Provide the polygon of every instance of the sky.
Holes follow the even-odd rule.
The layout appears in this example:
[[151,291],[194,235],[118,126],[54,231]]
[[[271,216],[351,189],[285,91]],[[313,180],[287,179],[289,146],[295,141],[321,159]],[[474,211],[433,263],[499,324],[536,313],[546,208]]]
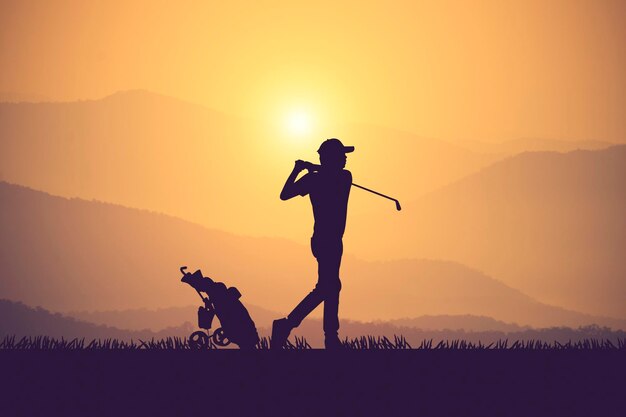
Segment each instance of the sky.
[[0,1],[0,92],[44,97],[57,102],[100,98],[121,90],[144,89],[195,102],[237,116],[282,124],[296,132],[346,122],[365,122],[450,141],[477,140],[497,142],[525,137],[626,142],[626,41],[626,3],[622,1],[447,1],[429,2],[407,1],[296,2],[290,1],[227,2],[161,1]]

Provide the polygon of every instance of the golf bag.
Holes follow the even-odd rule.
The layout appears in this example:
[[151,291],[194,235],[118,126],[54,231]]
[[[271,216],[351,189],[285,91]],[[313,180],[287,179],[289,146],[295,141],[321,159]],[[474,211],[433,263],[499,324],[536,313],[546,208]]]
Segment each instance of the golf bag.
[[[198,314],[198,321],[199,327],[206,330],[195,332],[190,336],[189,341],[190,346],[197,348],[207,347],[210,337],[217,346],[226,346],[231,342],[235,343],[242,349],[253,349],[260,340],[254,323],[247,310],[240,300],[241,294],[235,287],[227,288],[223,282],[215,282],[210,278],[203,276],[200,270],[191,273],[185,272],[186,266],[179,269],[183,275],[181,281],[190,285],[196,290],[204,302],[204,306],[199,307]],[[210,331],[215,315],[219,320],[221,325],[211,336]]]

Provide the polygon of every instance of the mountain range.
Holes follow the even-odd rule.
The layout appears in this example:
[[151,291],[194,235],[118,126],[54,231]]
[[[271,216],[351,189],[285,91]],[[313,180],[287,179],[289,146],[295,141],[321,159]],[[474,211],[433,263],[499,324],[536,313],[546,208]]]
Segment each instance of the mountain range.
[[504,155],[513,155],[525,152],[545,152],[547,151],[563,153],[578,150],[598,150],[607,148],[616,144],[604,141],[594,140],[575,141],[567,140],[539,138],[519,138],[496,143],[476,141],[462,141],[461,145],[473,151],[484,153],[494,153]]
[[[198,305],[193,305],[150,310],[145,308],[137,309],[98,311],[71,311],[63,314],[81,321],[123,329],[137,331],[146,329],[157,332],[167,328],[174,328],[186,322],[196,323]],[[484,316],[458,315],[431,315],[412,318],[406,318],[386,321],[370,322],[374,325],[388,325],[406,328],[415,328],[423,330],[440,330],[491,331],[519,331],[525,328],[511,323],[507,323]],[[246,307],[258,328],[271,329],[273,320],[284,316],[278,312],[269,310],[253,305],[248,304]],[[318,317],[310,320],[321,328],[321,322]]]
[[[476,268],[514,288],[519,289],[541,301],[588,313],[626,318],[626,264],[623,260],[623,249],[626,245],[626,204],[626,144],[595,151],[575,151],[567,153],[543,152],[523,153],[503,160],[412,202],[405,202],[402,213],[393,213],[391,209],[351,217],[345,245],[363,257],[381,259],[422,257],[455,261]],[[376,239],[364,239],[365,231]]]
[[152,331],[147,329],[139,330],[130,330],[92,323],[57,313],[54,313],[40,307],[34,308],[19,302],[15,302],[0,298],[0,313],[3,318],[0,322],[0,338],[13,336],[17,338],[26,337],[45,336],[68,339],[79,338],[85,338],[86,340],[111,338],[123,340],[149,340],[153,338],[157,339],[174,336],[187,337],[196,327],[188,322],[175,327],[164,328],[160,331]]
[[[307,159],[317,163],[317,148],[323,138],[297,140],[287,137],[271,123],[244,119],[173,98],[140,90],[118,92],[102,99],[62,103],[0,103],[0,179],[50,192],[56,195],[93,199],[161,212],[211,227],[246,235],[279,236],[297,239],[310,233],[310,225],[301,219],[310,217],[310,209],[302,204],[285,205],[277,197],[295,159]],[[357,148],[347,161],[357,183],[384,191],[404,201],[411,200],[477,171],[510,154],[506,152],[477,152],[446,141],[420,137],[408,132],[364,124],[345,123],[327,132],[327,137],[336,136]],[[352,211],[370,211],[383,206],[387,202],[356,191],[352,197]]]
[[[342,319],[341,332],[342,338],[352,339],[367,336],[385,336],[393,340],[395,335],[402,335],[413,347],[417,347],[425,341],[430,341],[435,345],[440,341],[464,340],[470,342],[488,344],[507,339],[510,343],[517,340],[527,340],[564,343],[586,339],[611,340],[614,344],[624,340],[626,333],[596,326],[590,326],[574,329],[564,327],[541,329],[521,328],[511,325],[498,324],[498,328],[491,328],[493,321],[478,317],[463,317],[487,327],[480,329],[430,328],[426,327],[422,328],[398,325],[394,323],[385,322],[365,323]],[[18,340],[23,337],[47,336],[59,339],[84,339],[87,344],[93,339],[109,339],[143,341],[168,337],[187,338],[191,332],[198,330],[195,325],[188,322],[176,327],[169,327],[157,332],[146,330],[127,330],[109,326],[99,325],[48,311],[40,307],[33,308],[20,303],[0,299],[0,313],[4,319],[0,323],[0,339],[14,337]],[[321,320],[309,318],[294,332],[293,336],[305,337],[312,347],[323,347],[323,336],[321,330]],[[434,317],[416,318],[412,321],[432,324],[440,319]],[[268,336],[270,332],[269,328],[257,326],[260,336]],[[444,322],[451,317],[441,317]]]
[[[180,282],[179,267],[201,268],[206,276],[238,288],[243,295],[242,302],[286,314],[315,284],[315,263],[308,248],[284,239],[246,237],[210,229],[166,215],[99,202],[65,198],[2,182],[0,186],[0,266],[4,277],[0,282],[0,297],[46,308],[54,311],[148,309],[186,306],[198,298],[193,290]],[[480,272],[452,262],[427,260],[368,262],[346,254],[342,267],[343,294],[341,308],[342,317],[363,321],[396,319],[426,315],[467,315],[487,316],[505,322],[542,327],[557,325],[579,326],[594,323],[621,329],[625,322],[604,317],[595,317],[544,304]]]
[[[0,280],[0,296],[48,307],[56,311],[172,308],[189,305],[188,292],[174,279],[181,264],[209,269],[205,273],[246,288],[253,304],[286,313],[313,285],[315,264],[305,243],[311,231],[310,210],[306,201],[280,202],[277,196],[294,158],[314,160],[317,143],[280,138],[268,123],[241,119],[176,99],[143,91],[126,91],[102,99],[65,103],[0,103],[0,181],[0,205],[2,241],[0,260],[6,279]],[[462,141],[460,145],[366,124],[338,125],[332,133],[358,149],[347,162],[357,182],[400,198],[404,210],[396,213],[392,203],[355,189],[351,194],[343,272],[342,311],[357,320],[388,320],[427,315],[478,315],[522,325],[546,326],[603,323],[619,328],[625,317],[626,273],[620,250],[626,245],[626,188],[626,146],[597,141],[575,142],[530,138],[495,144]],[[9,183],[25,185],[71,199],[56,197]]]

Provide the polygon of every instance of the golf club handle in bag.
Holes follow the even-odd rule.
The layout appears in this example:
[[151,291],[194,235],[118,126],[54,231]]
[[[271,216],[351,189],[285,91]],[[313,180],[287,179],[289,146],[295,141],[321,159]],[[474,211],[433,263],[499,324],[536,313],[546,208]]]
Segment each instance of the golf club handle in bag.
[[[197,288],[193,287],[196,291],[202,300],[205,301],[208,299],[204,296],[202,294]],[[187,266],[181,266],[180,269],[180,271],[183,275],[183,277],[188,273],[186,272]]]

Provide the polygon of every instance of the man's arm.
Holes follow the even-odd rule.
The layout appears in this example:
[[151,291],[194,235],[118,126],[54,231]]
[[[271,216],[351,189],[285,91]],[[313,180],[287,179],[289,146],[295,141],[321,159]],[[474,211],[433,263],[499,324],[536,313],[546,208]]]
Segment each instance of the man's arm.
[[291,173],[287,179],[282,190],[280,195],[280,199],[284,201],[292,198],[300,194],[295,186],[295,181],[297,177],[302,170],[306,169],[307,163],[301,160],[297,160]]

